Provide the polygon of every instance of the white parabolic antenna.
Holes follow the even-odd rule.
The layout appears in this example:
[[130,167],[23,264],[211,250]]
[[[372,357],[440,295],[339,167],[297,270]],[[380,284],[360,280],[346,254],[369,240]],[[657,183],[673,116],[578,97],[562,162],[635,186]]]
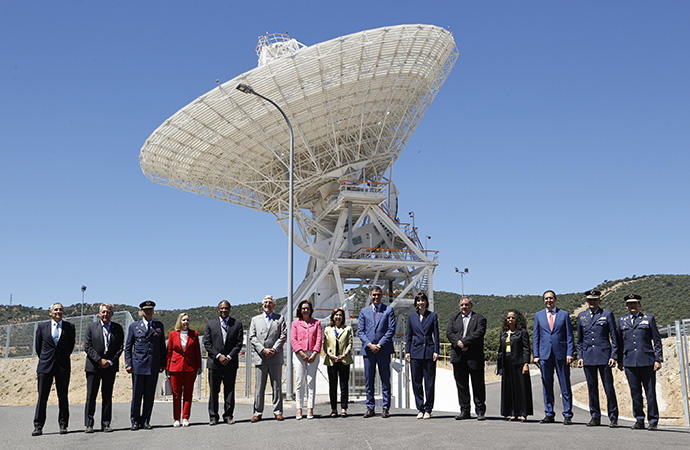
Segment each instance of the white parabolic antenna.
[[217,86],[174,114],[152,133],[140,151],[142,172],[153,181],[274,214],[283,229],[287,231],[290,136],[282,115],[269,103],[234,89],[242,82],[282,107],[291,122],[295,137],[295,158],[294,163],[296,244],[310,256],[306,276],[293,295],[296,301],[311,297],[318,317],[326,317],[334,307],[344,307],[352,317],[360,305],[354,304],[345,288],[381,283],[395,308],[409,308],[412,295],[424,290],[433,303],[433,273],[437,263],[436,253],[423,248],[415,228],[397,221],[397,191],[391,180],[392,166],[458,58],[458,50],[450,31],[431,25],[401,25],[367,30],[307,47],[286,35],[262,35],[257,48],[259,66]]

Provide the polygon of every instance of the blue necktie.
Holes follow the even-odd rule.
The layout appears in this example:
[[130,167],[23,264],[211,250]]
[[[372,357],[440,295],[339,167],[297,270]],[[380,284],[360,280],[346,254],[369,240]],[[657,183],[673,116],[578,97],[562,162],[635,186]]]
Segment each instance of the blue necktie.
[[57,323],[54,329],[53,336],[54,343],[57,344],[59,340],[59,328],[61,327]]

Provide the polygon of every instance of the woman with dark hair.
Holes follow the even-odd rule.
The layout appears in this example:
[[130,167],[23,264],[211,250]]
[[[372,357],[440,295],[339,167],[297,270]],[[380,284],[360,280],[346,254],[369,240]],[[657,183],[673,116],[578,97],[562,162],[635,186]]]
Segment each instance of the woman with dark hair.
[[501,415],[514,421],[520,420],[525,423],[528,416],[533,414],[532,395],[529,371],[529,364],[531,356],[530,340],[524,316],[518,310],[509,310],[503,320],[502,332],[499,343],[497,363],[497,373],[502,376],[501,385]]
[[291,331],[291,342],[294,353],[293,357],[296,379],[296,419],[300,420],[302,415],[303,396],[307,390],[307,419],[312,419],[315,397],[316,372],[317,372],[322,341],[322,332],[320,322],[312,318],[313,306],[309,300],[302,300],[299,304],[296,311],[296,320],[292,322]]
[[[175,330],[170,332],[168,341],[166,375],[170,376],[173,395],[173,409],[174,427],[189,426],[189,421],[193,395],[193,388],[196,377],[201,373],[201,357],[199,337],[197,332],[189,327],[190,318],[188,314],[184,312],[179,314],[175,326]],[[180,415],[182,411],[182,421],[180,424]],[[182,401],[183,407],[179,407]]]
[[346,418],[348,403],[348,387],[350,367],[353,361],[351,352],[352,346],[352,331],[351,327],[346,325],[345,320],[345,313],[343,309],[337,308],[332,311],[330,318],[330,325],[324,329],[324,334],[323,353],[325,357],[325,363],[327,369],[329,384],[329,393],[331,408],[331,417],[337,417],[337,396],[338,380],[340,385],[341,398],[341,416]]
[[415,398],[416,407],[418,411],[417,419],[430,419],[434,401],[436,363],[439,351],[439,331],[437,313],[428,310],[429,302],[425,293],[418,293],[415,298],[416,312],[410,313],[407,322],[406,359],[410,364],[412,379],[412,385]]

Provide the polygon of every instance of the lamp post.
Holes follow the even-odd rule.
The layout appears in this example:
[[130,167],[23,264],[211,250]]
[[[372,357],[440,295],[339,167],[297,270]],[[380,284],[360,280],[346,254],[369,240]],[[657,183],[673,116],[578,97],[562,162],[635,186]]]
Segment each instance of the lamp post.
[[425,236],[425,248],[423,249],[428,250],[428,241],[432,238],[430,237],[432,236],[429,235]]
[[293,267],[294,207],[293,203],[294,197],[294,136],[292,126],[286,114],[275,102],[253,90],[251,86],[241,83],[236,86],[237,90],[247,94],[253,94],[270,103],[281,113],[287,124],[290,135],[289,181],[289,208],[288,241],[288,277],[287,324],[288,335],[286,344],[287,348],[287,363],[286,378],[287,389],[286,396],[287,400],[294,400],[293,385],[293,369],[291,339],[291,328],[293,305]]
[[81,311],[80,321],[79,332],[79,345],[81,345],[83,350],[82,337],[82,327],[83,323],[84,307],[85,292],[87,288],[87,286],[82,284],[81,289],[82,294]]
[[461,300],[464,296],[464,275],[468,273],[469,272],[468,268],[464,268],[462,271],[455,267],[455,272],[461,275],[461,296],[462,294]]

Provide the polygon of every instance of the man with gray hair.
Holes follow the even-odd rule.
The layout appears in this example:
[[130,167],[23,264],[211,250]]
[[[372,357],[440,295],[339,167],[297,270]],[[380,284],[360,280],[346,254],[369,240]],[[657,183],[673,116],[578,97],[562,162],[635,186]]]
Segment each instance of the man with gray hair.
[[253,359],[256,369],[254,412],[250,422],[255,423],[262,419],[266,383],[270,375],[272,389],[273,412],[276,420],[283,421],[282,383],[283,347],[287,338],[287,329],[284,317],[274,311],[275,302],[272,296],[266,295],[262,301],[263,313],[252,317],[249,331],[250,341],[254,351]]
[[105,432],[113,431],[110,426],[112,414],[112,395],[115,378],[119,368],[119,360],[123,351],[124,341],[124,332],[121,325],[112,321],[113,312],[112,305],[103,303],[100,307],[99,314],[100,320],[90,324],[86,330],[84,348],[86,355],[85,368],[87,384],[87,390],[85,408],[85,430],[88,434],[93,432],[96,401],[100,383],[101,389],[102,406],[101,413],[101,430]]
[[38,358],[37,376],[38,386],[38,399],[35,412],[33,436],[40,436],[46,419],[46,408],[54,378],[58,401],[58,421],[60,434],[66,434],[69,420],[69,409],[68,392],[71,370],[70,357],[75,345],[75,328],[73,324],[63,320],[64,308],[61,303],[54,303],[50,308],[51,321],[38,323],[35,338],[35,347]]
[[485,420],[486,407],[485,402],[485,390],[484,369],[485,365],[484,350],[484,338],[487,322],[485,317],[472,311],[473,303],[469,297],[462,297],[459,303],[460,311],[451,318],[447,330],[447,337],[452,346],[451,361],[459,399],[460,413],[454,419],[459,420],[470,419],[470,400],[469,381],[471,380],[477,420]]

